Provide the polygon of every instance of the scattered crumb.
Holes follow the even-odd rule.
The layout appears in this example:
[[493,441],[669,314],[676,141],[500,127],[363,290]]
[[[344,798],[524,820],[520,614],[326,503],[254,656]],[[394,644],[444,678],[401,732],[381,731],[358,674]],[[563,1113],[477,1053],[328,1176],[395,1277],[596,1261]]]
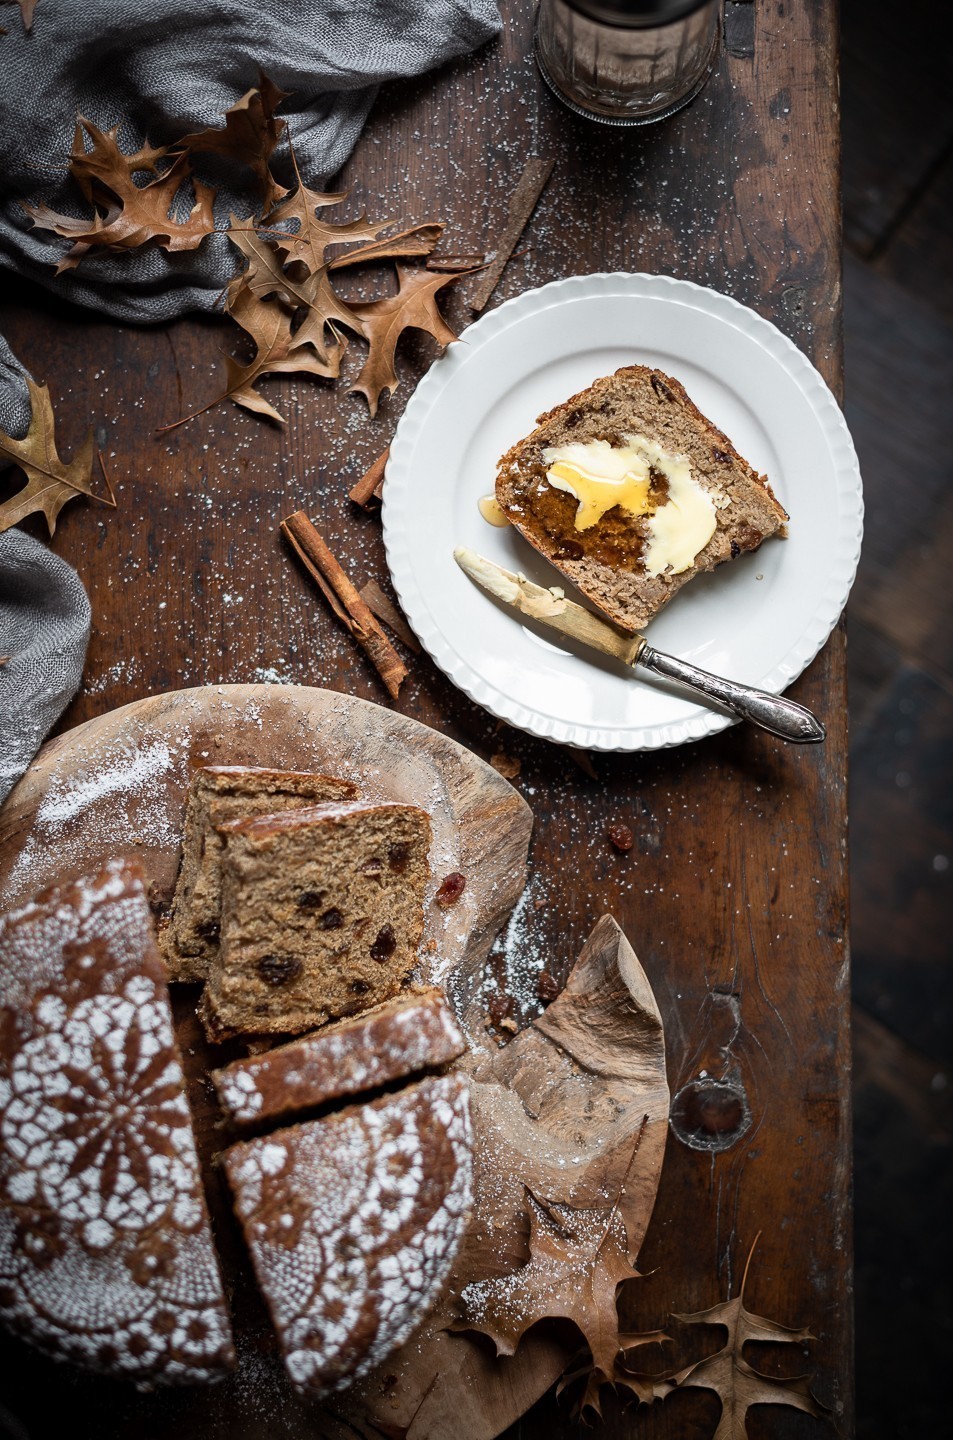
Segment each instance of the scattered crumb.
[[501,750],[491,755],[490,762],[491,766],[507,780],[513,780],[520,774],[521,762],[517,757],[510,756]]

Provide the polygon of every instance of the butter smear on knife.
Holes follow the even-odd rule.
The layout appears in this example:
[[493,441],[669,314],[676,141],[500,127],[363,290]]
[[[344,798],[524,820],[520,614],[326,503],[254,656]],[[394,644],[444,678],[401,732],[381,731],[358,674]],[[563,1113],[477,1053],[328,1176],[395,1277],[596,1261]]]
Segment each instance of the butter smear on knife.
[[558,586],[547,589],[535,585],[520,573],[513,574],[490,562],[476,552],[466,547],[457,547],[454,551],[454,558],[464,571],[479,581],[483,588],[507,604],[531,617],[543,619],[564,613],[567,607],[564,593]]

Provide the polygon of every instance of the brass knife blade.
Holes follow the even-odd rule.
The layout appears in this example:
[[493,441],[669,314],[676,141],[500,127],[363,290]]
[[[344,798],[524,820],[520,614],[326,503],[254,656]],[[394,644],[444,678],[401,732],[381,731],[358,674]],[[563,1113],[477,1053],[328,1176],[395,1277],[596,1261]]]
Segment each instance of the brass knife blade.
[[466,547],[458,547],[454,552],[454,558],[467,575],[491,595],[513,609],[566,636],[582,642],[629,665],[636,665],[645,643],[643,637],[626,634],[566,597],[558,587],[547,589],[528,580],[525,576],[506,570]]

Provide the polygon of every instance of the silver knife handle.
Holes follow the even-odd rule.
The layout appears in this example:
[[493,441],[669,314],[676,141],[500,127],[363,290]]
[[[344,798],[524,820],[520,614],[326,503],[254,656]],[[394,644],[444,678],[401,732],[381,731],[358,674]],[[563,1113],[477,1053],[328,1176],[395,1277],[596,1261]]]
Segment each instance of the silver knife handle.
[[809,710],[785,698],[714,675],[644,644],[635,662],[665,678],[677,681],[707,698],[715,701],[733,713],[784,739],[799,743],[821,742],[826,738],[826,729]]

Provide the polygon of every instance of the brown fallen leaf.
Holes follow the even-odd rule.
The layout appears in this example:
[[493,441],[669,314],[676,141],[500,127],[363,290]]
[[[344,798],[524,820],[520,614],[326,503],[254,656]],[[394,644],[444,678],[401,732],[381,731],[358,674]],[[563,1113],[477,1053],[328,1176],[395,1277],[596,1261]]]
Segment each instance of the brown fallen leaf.
[[[609,1383],[617,1389],[628,1390],[630,1398],[641,1404],[651,1404],[664,1398],[676,1387],[667,1376],[636,1375],[626,1370],[623,1361],[616,1357],[610,1375],[595,1366],[589,1351],[583,1351],[578,1358],[578,1363],[571,1366],[559,1381],[556,1391],[558,1397],[581,1381],[582,1386],[574,1402],[574,1413],[582,1418],[589,1409],[601,1418],[601,1396],[603,1387]],[[663,1330],[639,1334],[619,1334],[619,1354],[650,1345],[671,1343],[671,1338]]]
[[242,293],[249,291],[261,301],[273,297],[291,312],[301,311],[295,333],[297,347],[310,346],[323,364],[333,365],[332,355],[337,354],[339,336],[335,326],[346,326],[359,334],[363,333],[361,322],[335,293],[327,281],[327,267],[296,281],[287,274],[280,254],[275,246],[251,229],[235,229],[234,216],[228,237],[248,261],[247,268],[238,274],[229,285],[226,309],[241,324]]
[[397,294],[369,302],[354,302],[351,307],[362,323],[364,333],[370,344],[370,353],[350,392],[365,395],[372,416],[376,414],[380,398],[384,391],[392,393],[399,383],[394,364],[397,341],[405,329],[416,328],[427,332],[443,347],[458,338],[439,312],[436,300],[437,292],[467,272],[442,274],[397,263],[398,288]]
[[191,414],[159,429],[158,433],[169,432],[226,399],[284,425],[286,419],[254,388],[260,379],[273,374],[300,373],[333,379],[339,374],[341,357],[346,346],[346,340],[337,334],[321,355],[293,329],[293,314],[278,303],[261,300],[248,288],[241,288],[229,302],[229,314],[255,342],[255,355],[249,363],[243,364],[233,356],[226,356],[226,387],[222,393]]
[[[159,174],[159,162],[169,156],[169,147],[152,147],[147,143],[138,150],[127,154],[120,149],[118,142],[118,126],[104,133],[91,122],[79,118],[75,126],[73,143],[69,163],[69,170],[87,200],[94,201],[97,186],[122,190],[139,173]],[[92,143],[88,150],[84,141],[87,134]]]
[[[267,226],[273,233],[276,246],[287,263],[298,261],[304,265],[308,274],[315,274],[325,269],[325,256],[329,245],[375,240],[387,225],[373,225],[364,217],[344,222],[326,222],[321,217],[322,210],[343,203],[348,193],[324,193],[312,190],[304,184],[297,166],[297,160],[292,146],[291,154],[297,181],[296,189],[267,215]],[[298,229],[283,234],[276,227],[294,223]]]
[[[92,143],[92,154],[84,153],[77,165],[79,183],[88,197],[99,207],[91,220],[61,214],[45,204],[24,206],[35,227],[50,230],[73,241],[72,247],[56,266],[56,274],[75,267],[91,247],[113,250],[135,249],[151,240],[167,251],[194,250],[215,228],[213,210],[214,190],[191,177],[185,155],[175,158],[169,168],[145,186],[137,186],[132,176],[140,170],[156,170],[158,161],[168,152],[146,149],[124,157],[116,142],[116,130],[104,133],[91,122],[80,117],[70,170],[72,172],[84,131]],[[184,182],[191,180],[195,200],[188,216],[180,221],[171,213]]]
[[814,1338],[807,1329],[787,1327],[749,1312],[743,1302],[745,1284],[757,1236],[746,1264],[739,1295],[706,1311],[673,1316],[679,1322],[692,1326],[706,1325],[719,1326],[726,1331],[726,1344],[713,1354],[684,1368],[672,1377],[678,1388],[700,1388],[713,1391],[721,1400],[722,1412],[712,1440],[745,1440],[747,1411],[751,1406],[771,1404],[788,1406],[819,1418],[826,1412],[810,1391],[808,1377],[803,1375],[787,1378],[768,1377],[755,1369],[745,1357],[744,1346],[751,1341],[767,1341],[784,1344],[799,1344]]
[[56,447],[54,415],[48,389],[27,378],[32,411],[29,429],[23,440],[15,440],[0,431],[0,457],[18,466],[27,477],[27,485],[0,505],[0,532],[5,531],[31,514],[42,512],[46,519],[50,535],[54,535],[58,514],[65,504],[82,494],[114,508],[116,500],[99,497],[91,487],[93,459],[93,439],[91,431],[71,461],[63,462]]
[[[189,158],[197,152],[211,152],[248,165],[257,177],[266,209],[274,206],[286,192],[273,177],[268,163],[283,133],[286,122],[275,119],[274,110],[286,95],[263,74],[258,87],[248,92],[225,113],[225,126],[188,134],[174,146],[153,147],[147,144],[129,155],[119,149],[117,128],[104,132],[83,116],[78,119],[68,168],[87,201],[97,207],[93,217],[84,219],[60,213],[45,204],[23,206],[35,226],[72,240],[72,247],[57,265],[57,273],[73,268],[92,248],[118,250],[136,248],[151,241],[168,251],[193,250],[215,229],[213,210],[215,190],[193,177]],[[175,213],[186,185],[192,188],[193,204],[188,216],[181,220]],[[146,184],[136,184],[135,176],[147,173],[156,177]]]
[[[15,3],[19,5],[24,30],[28,32],[32,26],[33,16],[38,0],[5,0],[5,3],[11,4]],[[8,33],[5,30],[1,33]]]
[[613,1204],[581,1208],[548,1202],[527,1191],[530,1221],[529,1262],[513,1273],[467,1287],[468,1319],[495,1341],[498,1354],[513,1355],[524,1332],[541,1317],[570,1319],[583,1335],[591,1351],[595,1385],[612,1381],[621,1344],[616,1297],[620,1284],[639,1275],[630,1259],[630,1249],[625,1222],[620,1210],[620,1198],[636,1158],[647,1121],[647,1114],[635,1136],[631,1158]]
[[224,113],[225,127],[211,127],[184,136],[173,148],[190,153],[215,153],[248,166],[256,177],[262,198],[262,208],[266,212],[272,209],[288,191],[275,180],[270,168],[270,160],[286,129],[286,122],[275,117],[276,109],[289,93],[283,91],[263,73],[259,71],[259,83]]

